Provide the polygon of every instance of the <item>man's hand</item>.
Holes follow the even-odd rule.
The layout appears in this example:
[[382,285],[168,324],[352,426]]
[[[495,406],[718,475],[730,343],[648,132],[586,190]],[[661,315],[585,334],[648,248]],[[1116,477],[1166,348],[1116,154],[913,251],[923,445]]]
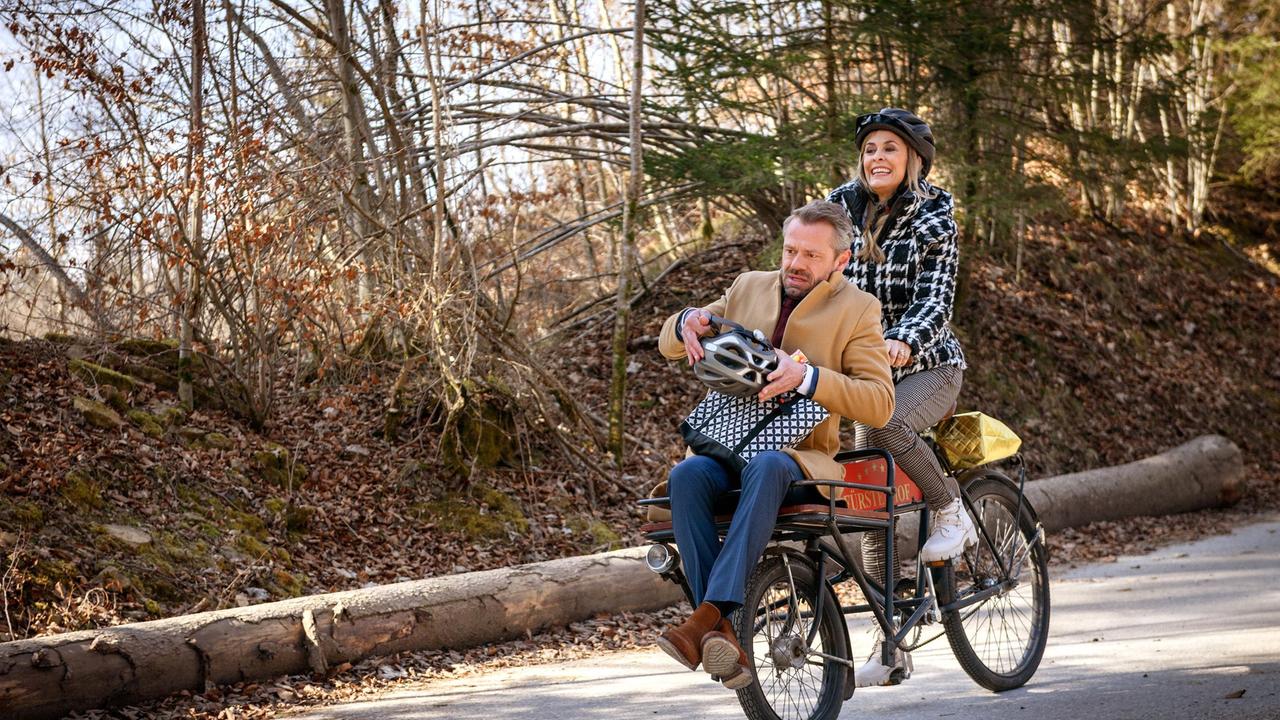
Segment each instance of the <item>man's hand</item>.
[[805,376],[806,365],[795,360],[780,350],[777,352],[778,367],[766,377],[771,382],[758,393],[758,399],[762,402],[799,387]]
[[906,366],[911,360],[912,351],[909,345],[896,339],[888,339],[886,343],[891,367],[897,368]]
[[681,328],[681,334],[689,362],[691,366],[702,359],[704,355],[702,347],[699,341],[700,337],[711,334],[711,314],[701,309],[694,309],[687,313]]

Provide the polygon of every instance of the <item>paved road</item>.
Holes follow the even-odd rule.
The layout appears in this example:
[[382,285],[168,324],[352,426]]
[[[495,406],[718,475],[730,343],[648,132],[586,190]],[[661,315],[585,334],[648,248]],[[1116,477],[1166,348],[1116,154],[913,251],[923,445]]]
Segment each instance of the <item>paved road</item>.
[[[1039,720],[1184,720],[1280,720],[1280,518],[1218,537],[1073,571],[1053,582],[1050,642],[1038,673],[1026,687],[996,696],[969,681],[942,640],[915,654],[915,676],[899,687],[859,690],[844,707],[840,718],[963,718]],[[464,718],[551,720],[621,720],[661,718],[743,718],[734,696],[700,674],[681,669],[658,650],[614,654],[586,661],[506,670],[471,678],[437,682],[370,701],[324,708],[303,716],[308,720],[436,720]],[[869,645],[854,627],[855,649]]]

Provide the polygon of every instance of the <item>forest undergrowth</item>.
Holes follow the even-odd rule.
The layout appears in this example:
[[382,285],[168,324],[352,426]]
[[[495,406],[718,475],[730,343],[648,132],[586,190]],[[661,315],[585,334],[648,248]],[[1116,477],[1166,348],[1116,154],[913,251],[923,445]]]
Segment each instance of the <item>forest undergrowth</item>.
[[[408,422],[396,443],[383,440],[384,402],[392,376],[368,371],[317,381],[279,402],[274,423],[256,433],[227,411],[204,407],[184,414],[172,394],[148,381],[124,387],[100,365],[121,352],[64,338],[0,341],[0,473],[0,539],[6,549],[3,634],[18,638],[586,553],[637,544],[642,515],[635,504],[683,453],[675,426],[703,392],[683,365],[662,360],[655,348],[662,319],[682,306],[709,302],[739,271],[758,266],[771,252],[765,239],[739,238],[691,258],[637,303],[632,330],[627,465],[610,484],[583,470],[580,458],[523,437],[520,453],[494,452],[483,465],[461,470],[441,457],[439,435],[428,421]],[[959,406],[1000,417],[1021,434],[1032,478],[1136,460],[1208,432],[1226,435],[1244,452],[1247,494],[1236,510],[1092,526],[1054,539],[1059,560],[1100,558],[1227,528],[1248,513],[1280,509],[1280,455],[1275,428],[1280,415],[1280,369],[1266,359],[1280,357],[1280,279],[1212,231],[1195,238],[1174,237],[1156,220],[1117,226],[1057,219],[1031,227],[1022,248],[967,247],[955,322],[969,365]],[[586,408],[603,408],[608,394],[610,326],[588,326],[572,345],[589,351],[554,353],[553,370]],[[165,349],[156,350],[134,363],[163,366]]]

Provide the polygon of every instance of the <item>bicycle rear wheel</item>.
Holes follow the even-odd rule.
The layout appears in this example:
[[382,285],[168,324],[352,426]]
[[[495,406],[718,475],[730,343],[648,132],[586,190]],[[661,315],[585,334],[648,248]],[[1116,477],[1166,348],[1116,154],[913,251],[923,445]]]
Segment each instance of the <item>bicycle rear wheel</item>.
[[[840,661],[848,661],[846,629],[837,599],[824,583],[819,582],[813,569],[802,557],[792,555],[785,561],[782,556],[768,557],[759,564],[747,584],[745,604],[736,614],[735,627],[740,641],[749,654],[756,682],[737,691],[739,700],[748,718],[752,720],[830,720],[837,717],[844,698],[844,685],[848,666]],[[817,613],[819,592],[824,595],[821,614]]]
[[1046,550],[1030,511],[1025,504],[1018,519],[1018,495],[1013,483],[997,471],[988,471],[966,486],[971,512],[979,533],[978,544],[947,564],[938,592],[942,606],[986,593],[984,600],[944,614],[944,627],[954,654],[966,673],[980,685],[996,692],[1020,687],[1032,677],[1041,661],[1048,635],[1050,602]]

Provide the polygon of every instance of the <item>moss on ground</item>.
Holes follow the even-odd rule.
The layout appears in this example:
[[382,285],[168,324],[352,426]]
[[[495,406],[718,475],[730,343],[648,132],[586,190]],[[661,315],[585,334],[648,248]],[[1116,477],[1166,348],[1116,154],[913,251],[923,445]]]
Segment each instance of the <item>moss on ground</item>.
[[90,385],[105,385],[113,387],[127,394],[136,391],[138,384],[137,379],[130,376],[102,366],[79,359],[68,360],[68,368],[74,374]]
[[161,369],[148,365],[137,363],[121,363],[119,366],[122,372],[126,372],[156,386],[156,388],[170,392],[176,392],[179,384],[177,377]]
[[156,563],[157,567],[162,565],[198,568],[204,564],[208,548],[202,541],[191,539],[189,535],[163,531],[151,531],[152,542],[140,549],[140,555]]
[[754,268],[762,268],[771,269],[780,267],[782,252],[782,240],[780,236],[770,242],[760,251],[755,260]]
[[0,517],[8,517],[25,529],[32,531],[38,530],[45,525],[45,512],[37,503],[27,500],[16,501],[9,505],[9,501],[5,498],[4,503],[9,507],[0,507]]
[[515,416],[512,410],[513,393],[496,378],[490,376],[483,384],[470,380],[464,382],[464,408],[458,413],[455,427],[444,435],[441,445],[442,458],[446,467],[457,476],[466,476],[475,468],[487,468],[502,465],[514,466],[519,464],[518,445],[512,440],[515,436]]
[[199,442],[200,445],[211,448],[227,450],[235,448],[235,443],[224,434],[216,432],[209,432],[204,435]]
[[99,508],[103,507],[102,487],[89,470],[80,467],[71,469],[64,477],[64,483],[60,489],[60,496],[73,507],[82,509],[93,508]]
[[131,409],[126,412],[127,419],[137,427],[142,432],[149,437],[158,438],[164,435],[164,427],[159,418],[152,414],[142,410],[136,409]]
[[593,517],[581,515],[570,516],[565,525],[579,537],[590,537],[593,546],[608,550],[622,548],[622,538],[606,523]]
[[267,589],[277,596],[292,597],[298,597],[303,594],[304,586],[303,579],[300,574],[296,575],[286,570],[278,568],[272,571],[271,580]]
[[239,531],[264,540],[267,534],[266,522],[259,516],[253,513],[241,511],[233,508],[226,508],[225,515],[230,525]]
[[86,422],[96,427],[111,430],[119,429],[125,422],[115,410],[103,403],[83,397],[77,396],[72,399],[73,408],[80,413]]
[[60,584],[65,588],[72,588],[79,582],[81,575],[78,567],[73,563],[56,558],[39,558],[31,567],[28,580],[34,585],[46,588],[54,588]]
[[254,453],[252,457],[260,472],[263,479],[278,487],[285,488],[292,488],[304,482],[309,473],[309,469],[305,464],[295,461],[287,449],[275,443],[266,443],[263,449]]
[[189,413],[187,410],[179,405],[164,407],[158,414],[159,421],[166,427],[182,426],[187,420]]
[[316,510],[314,507],[306,506],[292,505],[286,510],[285,517],[286,530],[292,534],[303,534],[309,530]]
[[509,534],[522,535],[528,533],[528,521],[518,503],[507,495],[491,487],[482,485],[474,488],[471,495],[451,493],[438,500],[414,505],[413,509],[421,519],[432,522],[443,530],[462,533],[469,539],[506,539]]
[[265,544],[252,535],[242,533],[237,536],[235,542],[236,547],[252,557],[256,559],[264,556],[269,550]]

